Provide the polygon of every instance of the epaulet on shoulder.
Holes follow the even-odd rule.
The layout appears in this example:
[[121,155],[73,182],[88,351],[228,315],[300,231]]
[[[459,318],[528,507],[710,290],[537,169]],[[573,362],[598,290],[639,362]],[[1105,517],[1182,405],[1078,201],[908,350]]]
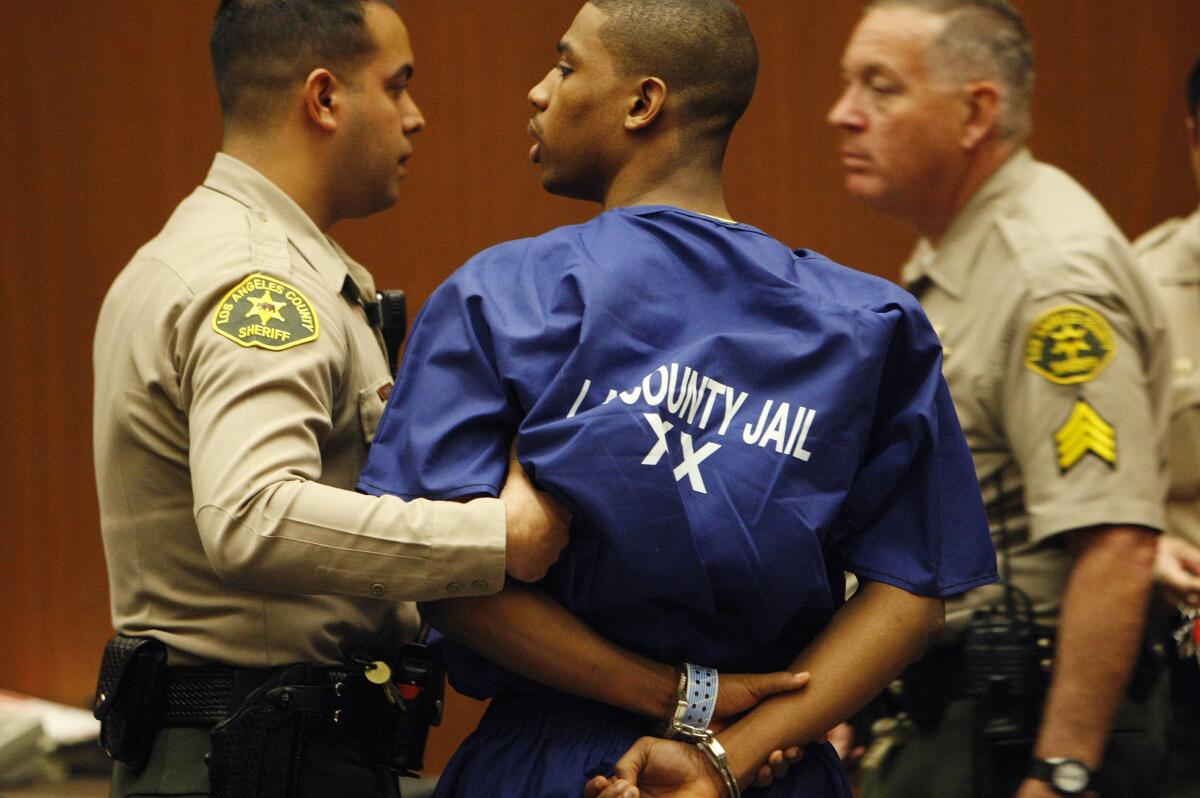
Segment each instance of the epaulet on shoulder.
[[156,239],[170,243],[177,243],[183,247],[203,249],[215,245],[224,247],[239,242],[248,245],[251,227],[256,215],[254,210],[215,194],[210,198],[204,193],[198,193],[181,203]]
[[145,248],[146,254],[169,265],[194,291],[201,292],[214,283],[239,280],[255,273],[273,274],[285,280],[292,271],[286,231],[251,209],[229,203],[218,208],[202,204],[183,205],[172,217],[162,232]]
[[1047,273],[1058,273],[1071,262],[1062,251],[1063,241],[1048,230],[1038,220],[1007,216],[998,216],[990,222],[1006,250],[1008,261],[1019,275],[1019,279],[1030,284],[1044,278]]
[[292,271],[287,232],[281,224],[265,214],[252,208],[241,208],[236,211],[214,217],[212,227],[200,232],[205,248],[212,252],[215,260],[219,260],[218,252],[228,253],[234,271],[274,274],[284,278]]
[[291,272],[291,260],[289,255],[287,233],[283,227],[263,213],[247,208],[247,216],[250,229],[250,244],[252,265],[256,271],[285,275]]
[[1181,218],[1172,218],[1156,226],[1136,239],[1133,245],[1136,252],[1142,255],[1159,246],[1171,238],[1183,224],[1185,220]]

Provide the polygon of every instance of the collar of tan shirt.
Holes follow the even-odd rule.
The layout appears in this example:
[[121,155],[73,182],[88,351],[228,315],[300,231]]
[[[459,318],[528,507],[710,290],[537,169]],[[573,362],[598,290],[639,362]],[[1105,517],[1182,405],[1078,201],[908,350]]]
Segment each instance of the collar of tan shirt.
[[977,261],[977,254],[992,226],[986,220],[999,212],[999,206],[1005,196],[1026,183],[1031,177],[1035,164],[1031,153],[1025,148],[1016,152],[994,173],[981,186],[954,220],[937,249],[924,237],[919,241],[913,254],[902,270],[902,278],[905,285],[910,287],[924,276],[956,299],[961,299],[965,285]]
[[294,200],[259,172],[243,162],[224,153],[217,153],[203,186],[229,197],[259,215],[260,220],[273,222],[283,229],[289,241],[335,294],[341,292],[349,271],[338,247],[322,232]]

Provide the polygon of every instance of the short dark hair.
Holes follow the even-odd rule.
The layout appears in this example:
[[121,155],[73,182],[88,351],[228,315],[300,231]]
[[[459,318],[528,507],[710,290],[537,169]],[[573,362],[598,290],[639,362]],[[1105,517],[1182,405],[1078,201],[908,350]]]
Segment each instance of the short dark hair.
[[748,23],[741,9],[732,0],[588,0],[609,17],[600,30],[600,37],[613,56],[623,74],[642,74],[661,78],[681,101],[680,105],[686,122],[697,126],[703,132],[726,138],[747,108],[754,92],[759,66],[758,50]]
[[1005,102],[998,121],[1000,136],[1023,141],[1028,135],[1031,124],[1030,106],[1035,70],[1033,47],[1026,25],[1019,11],[1009,0],[872,0],[866,4],[866,11],[887,7],[909,7],[940,16],[946,20],[944,29],[930,45],[931,69],[959,82],[988,78],[996,80],[1005,88]]
[[321,67],[350,71],[373,55],[375,45],[365,23],[364,9],[367,2],[383,2],[395,8],[395,0],[220,0],[210,39],[210,50],[221,107],[227,121],[236,120],[238,124],[257,125],[266,121],[283,91],[303,81],[312,70]]
[[1190,75],[1187,91],[1187,96],[1189,113],[1189,117],[1200,125],[1200,116],[1197,115],[1200,110],[1200,58],[1198,58]]

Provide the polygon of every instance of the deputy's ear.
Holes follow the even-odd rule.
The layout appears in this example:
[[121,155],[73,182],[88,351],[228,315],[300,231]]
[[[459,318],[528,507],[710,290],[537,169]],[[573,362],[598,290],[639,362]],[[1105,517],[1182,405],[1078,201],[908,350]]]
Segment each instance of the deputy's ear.
[[1197,127],[1196,120],[1192,118],[1188,118],[1186,121],[1187,128],[1189,136],[1189,143],[1193,149],[1200,149],[1200,131]]
[[960,139],[960,145],[965,149],[973,149],[995,133],[1003,105],[1003,93],[997,85],[989,81],[979,81],[967,84],[965,101],[966,105],[965,119]]
[[625,130],[632,131],[646,129],[652,125],[661,113],[665,105],[668,90],[664,81],[656,77],[648,77],[641,80],[637,87],[637,92],[632,101],[624,122]]
[[303,91],[304,108],[311,121],[324,130],[331,132],[337,129],[337,111],[342,100],[343,89],[337,79],[328,69],[319,68],[312,71],[306,79]]

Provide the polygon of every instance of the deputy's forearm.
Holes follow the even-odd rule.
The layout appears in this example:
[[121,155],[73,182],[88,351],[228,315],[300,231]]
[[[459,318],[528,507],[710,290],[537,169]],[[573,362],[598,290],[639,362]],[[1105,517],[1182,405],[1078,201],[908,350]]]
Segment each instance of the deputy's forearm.
[[453,599],[420,605],[425,618],[442,633],[513,672],[550,687],[651,717],[665,718],[674,706],[677,675],[675,668],[637,655],[608,641],[539,590],[509,583],[499,594],[482,598]]
[[803,651],[791,668],[795,671],[809,671],[813,675],[805,690],[771,697],[718,736],[727,750],[735,774],[743,786],[753,782],[753,774],[773,751],[823,738],[825,732],[857,711],[884,688],[907,665],[922,654],[944,623],[944,601],[918,596],[885,584],[865,581],[857,594],[837,612],[829,626]]
[[1156,544],[1156,533],[1143,527],[1102,527],[1072,533],[1072,548],[1076,550],[1076,558],[1061,609],[1054,674],[1036,747],[1037,756],[1076,758],[1094,767],[1099,765],[1115,712],[1134,666],[1144,630],[1146,609],[1151,588]]

